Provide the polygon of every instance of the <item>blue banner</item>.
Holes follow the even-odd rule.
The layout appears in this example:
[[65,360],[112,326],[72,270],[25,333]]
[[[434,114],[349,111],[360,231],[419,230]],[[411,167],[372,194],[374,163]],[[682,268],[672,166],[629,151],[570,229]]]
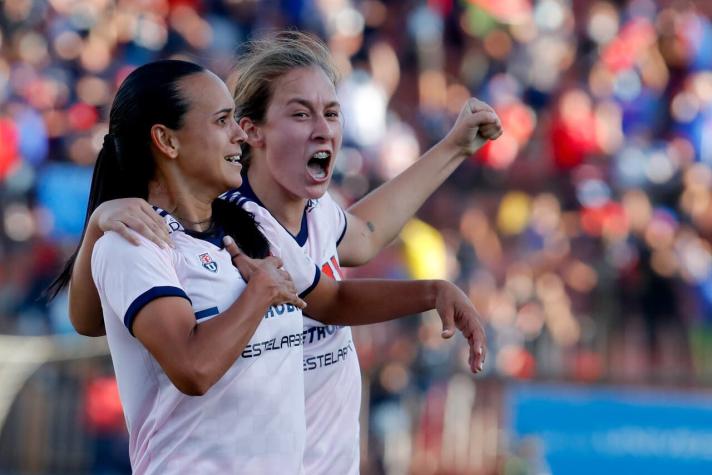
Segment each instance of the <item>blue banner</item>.
[[608,389],[549,385],[515,385],[509,388],[507,395],[508,424],[512,440],[513,452],[524,451],[530,460],[541,466],[539,472],[549,471],[553,474],[596,474],[652,474],[712,474],[712,393],[701,393],[613,388]]

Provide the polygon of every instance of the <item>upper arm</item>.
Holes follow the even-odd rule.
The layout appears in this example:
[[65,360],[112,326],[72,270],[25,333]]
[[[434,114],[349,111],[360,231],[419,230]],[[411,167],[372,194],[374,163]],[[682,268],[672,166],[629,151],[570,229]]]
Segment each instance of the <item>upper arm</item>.
[[366,221],[351,213],[345,211],[346,227],[345,232],[337,247],[340,264],[345,267],[353,267],[365,264],[378,254],[381,249],[376,246],[374,233],[375,231],[374,225],[370,222]]
[[69,300],[69,315],[71,323],[77,333],[86,336],[96,337],[105,335],[105,329],[100,300],[95,286],[90,276],[70,283],[68,292]]
[[337,248],[339,263],[343,266],[356,266],[364,264],[374,257],[380,250],[374,238],[374,228],[372,223],[352,212],[344,210],[338,202],[327,192],[323,197],[319,199],[316,206],[309,212],[315,215],[312,219],[316,222],[319,228],[320,238],[334,242]]
[[164,297],[178,297],[190,301],[177,276],[170,251],[159,247],[144,238],[140,237],[141,245],[135,247],[113,232],[108,232],[96,242],[91,261],[91,270],[94,283],[100,296],[105,318],[118,318],[130,333],[135,318],[144,307],[154,300]]
[[177,296],[166,296],[153,299],[144,305],[133,318],[132,329],[133,334],[153,356],[176,387],[185,392],[190,393],[194,392],[189,387],[191,379],[187,374],[192,366],[187,349],[188,345],[188,340],[194,330],[197,323],[189,301]]
[[105,334],[101,305],[97,289],[92,278],[91,265],[91,257],[95,243],[103,234],[99,231],[88,227],[77,254],[72,271],[68,292],[68,308],[70,320],[77,333],[88,336],[100,336]]
[[104,308],[104,318],[116,318],[148,350],[179,389],[187,379],[183,377],[191,367],[188,363],[186,342],[196,324],[191,302],[177,276],[170,251],[161,248],[141,237],[141,245],[135,246],[127,242],[113,232],[109,232],[96,242],[92,259],[92,274]]

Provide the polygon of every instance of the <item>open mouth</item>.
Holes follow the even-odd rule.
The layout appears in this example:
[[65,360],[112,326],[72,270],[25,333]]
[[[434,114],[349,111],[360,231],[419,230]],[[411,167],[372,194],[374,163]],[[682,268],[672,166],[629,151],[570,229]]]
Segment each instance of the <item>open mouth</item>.
[[319,151],[312,155],[308,162],[307,167],[309,173],[315,180],[324,180],[328,175],[331,153],[327,151]]
[[237,154],[233,155],[224,157],[224,160],[230,163],[233,163],[240,164],[241,158],[241,154]]

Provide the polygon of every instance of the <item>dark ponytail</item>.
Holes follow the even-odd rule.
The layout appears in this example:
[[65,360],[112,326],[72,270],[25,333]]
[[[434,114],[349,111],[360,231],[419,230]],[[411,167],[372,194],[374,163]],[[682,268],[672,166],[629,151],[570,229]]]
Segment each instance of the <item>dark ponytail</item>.
[[126,180],[122,173],[122,168],[118,157],[119,153],[117,139],[110,134],[106,134],[94,167],[89,197],[85,219],[79,245],[68,259],[59,275],[46,290],[46,297],[51,301],[70,281],[74,264],[78,255],[79,247],[83,241],[88,227],[88,223],[92,213],[101,203],[114,199],[132,196],[141,196],[128,194],[120,184],[125,183],[130,183],[130,180]]
[[265,236],[261,233],[254,220],[254,215],[248,212],[235,203],[220,199],[215,199],[212,204],[212,215],[213,223],[223,229],[225,233],[233,238],[238,246],[244,253],[253,258],[266,258],[269,254],[269,245]]
[[[105,137],[94,168],[88,204],[80,244],[84,239],[89,219],[96,208],[105,201],[121,198],[134,197],[147,199],[149,183],[154,176],[155,164],[151,147],[150,129],[154,124],[162,124],[173,129],[180,129],[184,115],[189,107],[188,101],[179,93],[178,82],[184,77],[205,71],[203,67],[190,62],[175,60],[164,60],[146,64],[137,68],[125,79],[119,88],[112,104],[109,121],[109,133]],[[69,283],[79,246],[66,263],[64,269],[47,290],[46,295],[50,300]]]

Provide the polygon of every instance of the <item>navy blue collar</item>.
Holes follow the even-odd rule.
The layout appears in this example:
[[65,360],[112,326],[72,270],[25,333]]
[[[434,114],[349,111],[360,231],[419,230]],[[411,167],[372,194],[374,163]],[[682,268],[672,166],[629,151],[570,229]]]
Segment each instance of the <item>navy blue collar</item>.
[[213,224],[209,229],[203,232],[195,231],[187,229],[186,228],[185,233],[192,237],[209,242],[221,249],[224,247],[223,239],[225,235],[224,229],[220,226]]
[[[250,184],[246,173],[242,173],[242,184],[238,190],[244,197],[249,199],[268,211],[273,217],[275,221],[279,222],[270,211],[260,200],[255,193]],[[285,230],[293,237],[300,247],[305,245],[308,238],[308,227],[307,216],[308,204],[303,211],[300,230],[296,236],[292,234],[289,230],[280,223]]]

